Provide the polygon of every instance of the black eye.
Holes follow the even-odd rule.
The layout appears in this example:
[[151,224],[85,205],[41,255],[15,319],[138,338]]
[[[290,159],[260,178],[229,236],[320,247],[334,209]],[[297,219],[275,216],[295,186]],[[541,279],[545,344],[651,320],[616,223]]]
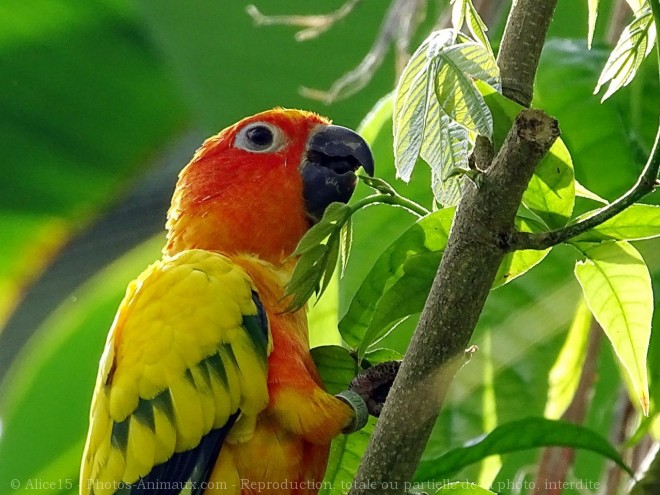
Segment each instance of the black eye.
[[234,144],[235,147],[254,153],[268,153],[275,152],[282,148],[286,143],[284,135],[278,127],[269,123],[263,122],[253,122],[239,130],[236,136]]
[[273,142],[274,137],[272,131],[268,127],[261,125],[257,125],[247,130],[246,135],[247,139],[257,147],[260,148],[268,148]]

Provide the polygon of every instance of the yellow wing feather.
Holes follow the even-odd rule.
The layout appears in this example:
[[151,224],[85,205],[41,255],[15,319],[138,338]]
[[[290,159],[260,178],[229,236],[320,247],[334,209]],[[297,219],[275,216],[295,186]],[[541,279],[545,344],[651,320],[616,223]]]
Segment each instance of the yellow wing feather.
[[223,255],[201,250],[189,250],[155,263],[142,273],[129,287],[111,328],[101,362],[93,398],[89,430],[81,474],[81,494],[110,495],[127,483],[135,483],[175,454],[194,449],[211,430],[223,428],[240,409],[240,437],[249,437],[254,429],[254,416],[267,407],[269,399],[267,385],[267,357],[271,349],[271,337],[264,329],[264,317],[253,297],[255,289],[246,272]]

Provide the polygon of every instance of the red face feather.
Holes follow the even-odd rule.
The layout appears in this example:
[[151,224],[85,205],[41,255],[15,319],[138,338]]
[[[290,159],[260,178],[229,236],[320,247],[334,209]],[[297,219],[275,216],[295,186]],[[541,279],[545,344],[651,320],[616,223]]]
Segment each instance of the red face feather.
[[[246,253],[258,255],[265,260],[278,263],[292,252],[300,239],[311,225],[304,208],[302,179],[299,170],[310,133],[320,125],[330,125],[328,120],[313,113],[293,110],[274,109],[246,118],[206,141],[180,175],[168,216],[168,243],[166,251],[171,254],[185,249],[198,248],[231,253]],[[278,146],[273,151],[257,152],[242,149],[236,137],[245,129],[258,121],[274,127]]]
[[373,159],[366,142],[351,130],[330,124],[330,120],[310,112],[277,108],[246,118],[206,141],[180,175],[168,216],[168,243],[165,251],[169,254],[195,248],[217,251],[227,254],[253,254],[267,261],[279,264],[291,254],[304,234],[332,201],[348,201],[356,184],[355,170],[362,165],[369,174],[373,173]]

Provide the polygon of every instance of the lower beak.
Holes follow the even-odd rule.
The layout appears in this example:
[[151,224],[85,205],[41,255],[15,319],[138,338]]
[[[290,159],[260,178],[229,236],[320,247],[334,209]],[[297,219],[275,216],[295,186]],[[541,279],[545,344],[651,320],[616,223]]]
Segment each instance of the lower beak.
[[320,127],[310,138],[307,144],[305,157],[300,167],[300,171],[303,182],[303,194],[307,213],[314,223],[321,219],[326,208],[333,202],[347,203],[352,195],[357,182],[356,172],[361,166],[369,176],[373,176],[374,170],[374,163],[373,156],[369,147],[362,137],[353,131],[344,127],[331,125]]

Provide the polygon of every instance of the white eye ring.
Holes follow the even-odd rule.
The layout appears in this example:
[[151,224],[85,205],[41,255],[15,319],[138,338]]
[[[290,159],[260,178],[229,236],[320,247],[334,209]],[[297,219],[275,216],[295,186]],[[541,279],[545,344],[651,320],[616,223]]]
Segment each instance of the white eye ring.
[[256,153],[268,153],[277,151],[285,145],[284,136],[280,129],[270,123],[262,122],[253,122],[240,130],[235,137],[234,146],[237,148]]

